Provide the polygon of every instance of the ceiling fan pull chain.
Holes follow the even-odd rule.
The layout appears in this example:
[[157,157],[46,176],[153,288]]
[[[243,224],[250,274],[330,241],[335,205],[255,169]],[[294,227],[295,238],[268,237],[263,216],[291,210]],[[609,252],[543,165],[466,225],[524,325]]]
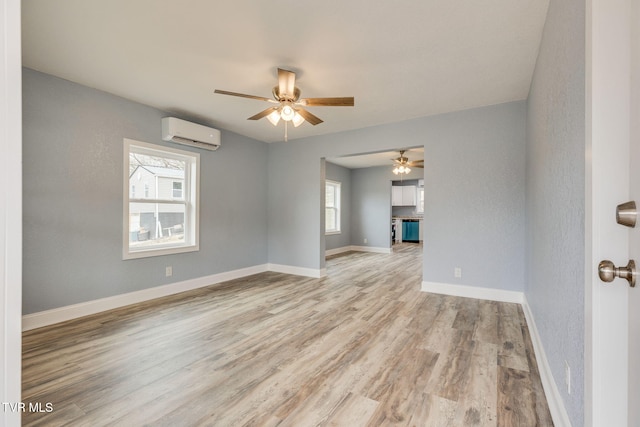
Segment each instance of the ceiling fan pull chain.
[[289,122],[285,121],[285,135],[284,139],[286,143],[288,140],[288,123]]

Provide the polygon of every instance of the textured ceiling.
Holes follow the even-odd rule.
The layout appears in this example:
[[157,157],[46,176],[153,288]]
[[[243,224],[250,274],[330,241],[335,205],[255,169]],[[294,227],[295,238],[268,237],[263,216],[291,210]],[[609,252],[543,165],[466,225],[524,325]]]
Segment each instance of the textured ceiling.
[[355,107],[309,107],[310,111],[326,121],[314,127],[307,123],[289,131],[289,139],[343,131],[441,113],[523,99],[527,97],[549,0],[501,0],[477,1],[423,0],[394,2],[270,0],[135,0],[23,0],[23,65],[174,113],[183,113],[265,142],[282,141],[284,132],[282,123],[275,129],[267,120],[249,121],[245,119],[269,106],[266,102],[213,94],[218,89],[270,97],[279,67],[295,71],[303,97],[355,96]]

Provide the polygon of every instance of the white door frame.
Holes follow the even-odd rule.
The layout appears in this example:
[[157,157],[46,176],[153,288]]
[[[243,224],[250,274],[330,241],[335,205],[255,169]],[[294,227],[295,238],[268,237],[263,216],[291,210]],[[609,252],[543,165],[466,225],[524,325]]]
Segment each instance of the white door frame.
[[[20,0],[0,0],[0,82],[0,180],[3,184],[0,190],[0,253],[2,261],[0,265],[0,356],[3,373],[0,382],[0,402],[15,403],[21,400],[21,357],[22,273],[22,176],[21,153],[22,138],[21,19]],[[0,409],[0,425],[11,427],[20,425],[20,413],[7,410],[4,403]]]
[[626,265],[629,254],[628,229],[615,223],[615,206],[629,199],[630,71],[630,0],[586,0],[586,163],[585,234],[585,394],[584,401],[586,426],[626,426],[628,417],[628,286],[625,280],[617,279],[608,285],[600,281],[596,271],[599,260],[610,259],[617,265]]

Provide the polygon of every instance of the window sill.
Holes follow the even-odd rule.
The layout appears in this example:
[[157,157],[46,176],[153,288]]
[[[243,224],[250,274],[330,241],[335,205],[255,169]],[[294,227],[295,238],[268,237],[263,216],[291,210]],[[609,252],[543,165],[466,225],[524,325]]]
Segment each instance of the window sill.
[[189,246],[185,246],[166,248],[160,248],[127,252],[123,253],[123,260],[136,259],[158,256],[170,255],[175,254],[190,252],[199,251],[199,245],[191,245]]
[[331,231],[329,232],[325,232],[325,235],[337,235],[341,234],[341,231]]

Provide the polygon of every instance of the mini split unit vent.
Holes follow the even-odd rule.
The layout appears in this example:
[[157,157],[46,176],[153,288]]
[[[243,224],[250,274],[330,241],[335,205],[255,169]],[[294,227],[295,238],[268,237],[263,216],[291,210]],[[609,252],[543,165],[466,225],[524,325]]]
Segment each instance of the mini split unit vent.
[[220,135],[220,131],[216,129],[172,117],[162,118],[162,138],[163,140],[208,150],[216,150],[221,146]]

